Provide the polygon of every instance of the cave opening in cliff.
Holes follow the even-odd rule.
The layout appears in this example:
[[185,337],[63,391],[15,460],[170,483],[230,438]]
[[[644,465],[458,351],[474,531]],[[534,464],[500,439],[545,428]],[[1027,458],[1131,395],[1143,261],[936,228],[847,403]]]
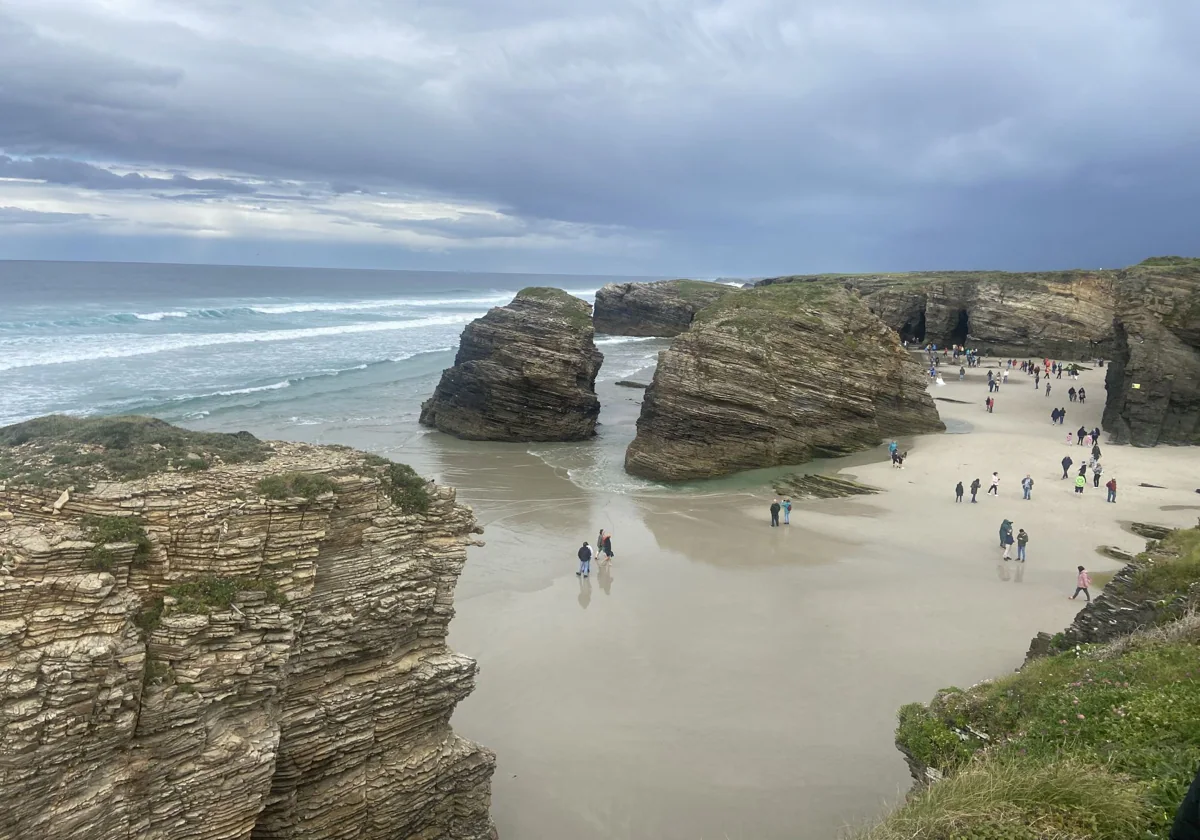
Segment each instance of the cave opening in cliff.
[[960,309],[957,316],[957,320],[950,336],[950,344],[965,345],[969,329],[969,316],[967,310]]
[[915,324],[911,321],[906,322],[900,331],[901,337],[909,341],[924,342],[926,331],[926,317],[924,308],[922,308]]

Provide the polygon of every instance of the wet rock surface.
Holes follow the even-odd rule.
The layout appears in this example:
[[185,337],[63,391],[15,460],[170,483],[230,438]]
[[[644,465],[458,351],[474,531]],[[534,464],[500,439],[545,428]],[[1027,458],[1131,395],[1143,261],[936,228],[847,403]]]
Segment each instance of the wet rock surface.
[[1125,270],[1119,282],[1115,319],[1116,345],[1106,378],[1107,396],[1102,426],[1112,442],[1146,446],[1161,444],[1200,444],[1200,259],[1158,259]]
[[595,347],[590,305],[557,289],[532,288],[521,291],[510,305],[495,308],[465,327],[453,368],[446,369],[432,397],[422,405],[420,423],[467,440],[526,441],[574,441],[593,437],[600,407],[595,391],[595,380],[604,357]]
[[697,312],[735,290],[734,287],[719,283],[689,280],[672,280],[668,281],[607,284],[597,292],[594,319],[596,332],[602,334],[652,337],[673,337],[687,330]]
[[[57,510],[58,486],[0,485],[0,652],[2,837],[237,840],[413,837],[478,840],[494,834],[488,813],[495,755],[452,731],[450,713],[474,686],[476,664],[445,645],[455,586],[476,521],[450,489],[420,482],[397,485],[402,469],[346,448],[255,442],[256,459],[191,471],[180,466],[137,479],[81,484]],[[265,498],[258,483],[282,475],[310,496]],[[36,442],[25,442],[20,456],[36,460]],[[296,483],[300,474],[323,477],[320,482]]]
[[626,470],[632,474],[664,481],[709,477],[759,467],[802,463],[816,456],[842,454],[878,445],[884,436],[944,429],[927,389],[926,378],[913,357],[902,349],[897,334],[870,312],[858,297],[835,284],[791,284],[740,291],[701,311],[689,331],[679,336],[661,356],[653,381],[643,400],[637,435],[626,454]]
[[883,491],[878,488],[863,484],[841,476],[817,474],[793,474],[779,479],[772,485],[776,494],[792,498],[823,499],[875,494]]

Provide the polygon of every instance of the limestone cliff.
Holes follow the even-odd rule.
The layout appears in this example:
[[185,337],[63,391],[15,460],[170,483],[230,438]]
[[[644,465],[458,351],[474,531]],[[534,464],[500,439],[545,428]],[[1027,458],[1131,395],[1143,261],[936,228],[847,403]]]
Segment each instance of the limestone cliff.
[[423,404],[419,422],[464,439],[512,441],[573,441],[593,437],[600,407],[593,385],[604,357],[596,348],[589,304],[557,289],[531,288],[521,291],[509,305],[495,308],[465,328],[453,368],[446,369],[432,397]]
[[1108,394],[1102,424],[1112,442],[1148,446],[1159,444],[1200,444],[1200,259],[1156,258],[1123,271],[1119,279],[1115,318],[1116,344],[1106,379]]
[[92,420],[44,419],[0,430],[0,763],[0,838],[125,840],[293,840],[427,838],[474,840],[493,836],[488,810],[494,754],[455,735],[448,724],[454,706],[473,689],[476,665],[445,646],[454,588],[476,521],[450,489],[427,484],[406,467],[342,447],[259,442],[248,435],[201,435],[143,418]]
[[680,336],[660,356],[654,379],[643,401],[636,437],[626,453],[626,470],[633,474],[656,479],[677,480],[708,477],[759,467],[800,463],[820,455],[842,454],[876,445],[886,436],[943,429],[919,366],[901,347],[896,333],[870,312],[858,297],[835,284],[788,284],[737,292],[699,312],[691,329]]
[[594,316],[596,333],[615,335],[673,337],[687,330],[697,312],[735,290],[733,287],[720,283],[690,280],[673,280],[654,282],[632,282],[606,285],[597,292]]
[[997,355],[1027,356],[1082,360],[1109,356],[1112,350],[1115,271],[1075,271],[1035,273],[982,272],[923,272],[865,275],[803,275],[765,279],[759,285],[836,282],[859,293],[872,311],[906,339],[943,345],[966,344]]

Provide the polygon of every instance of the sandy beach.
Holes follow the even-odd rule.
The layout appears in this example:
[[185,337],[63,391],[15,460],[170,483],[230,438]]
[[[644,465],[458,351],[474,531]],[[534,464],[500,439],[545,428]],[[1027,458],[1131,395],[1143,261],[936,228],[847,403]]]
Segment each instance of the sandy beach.
[[[892,469],[883,448],[832,464],[885,492],[860,499],[797,503],[790,527],[769,528],[767,479],[745,476],[672,491],[603,492],[570,480],[631,435],[640,392],[606,388],[602,442],[561,452],[556,467],[516,446],[467,444],[434,434],[421,442],[441,480],[457,485],[485,528],[486,547],[473,549],[459,587],[451,643],[481,662],[478,690],[455,713],[455,729],[494,748],[499,755],[492,811],[503,838],[829,838],[884,811],[908,790],[906,767],[891,743],[896,710],[949,684],[967,685],[1018,667],[1035,632],[1060,630],[1083,604],[1067,600],[1079,563],[1098,573],[1120,567],[1094,551],[1102,543],[1139,551],[1145,541],[1125,530],[1129,520],[1190,526],[1200,511],[1200,453],[1182,448],[1135,449],[1101,444],[1106,473],[1119,481],[1118,504],[1105,504],[1103,487],[1077,497],[1058,464],[1065,453],[1079,462],[1084,448],[1065,444],[1066,430],[1098,425],[1103,405],[1103,369],[1084,372],[1079,381],[1093,396],[1086,406],[1067,402],[1068,379],[1054,380],[1050,398],[1017,371],[996,396],[996,413],[985,413],[985,367],[933,389],[950,433],[899,441],[911,453],[903,470]],[[615,562],[577,579],[575,550],[604,527],[614,533]],[[996,534],[1004,517],[1030,533],[1027,564],[1002,563]],[[953,484],[979,477],[985,487],[993,469],[1001,475],[1000,497],[955,505]],[[1032,501],[1022,501],[1019,481],[1028,472],[1035,481]],[[1051,426],[1050,410],[1066,405],[1065,425]]]

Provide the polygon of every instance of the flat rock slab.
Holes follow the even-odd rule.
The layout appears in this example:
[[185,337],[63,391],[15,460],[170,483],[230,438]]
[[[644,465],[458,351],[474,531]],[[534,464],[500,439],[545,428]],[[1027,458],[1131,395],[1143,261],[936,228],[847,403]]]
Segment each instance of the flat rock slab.
[[774,489],[777,494],[793,498],[839,498],[880,493],[881,489],[838,476],[818,474],[793,474],[777,480],[774,485]]

